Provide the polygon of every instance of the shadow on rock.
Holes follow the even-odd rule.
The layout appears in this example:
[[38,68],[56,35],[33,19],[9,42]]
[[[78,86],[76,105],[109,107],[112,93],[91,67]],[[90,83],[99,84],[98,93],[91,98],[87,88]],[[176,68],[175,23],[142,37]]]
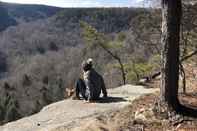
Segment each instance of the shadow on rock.
[[104,98],[100,98],[100,99],[95,102],[97,103],[115,103],[122,102],[126,102],[127,100],[121,97],[108,97]]

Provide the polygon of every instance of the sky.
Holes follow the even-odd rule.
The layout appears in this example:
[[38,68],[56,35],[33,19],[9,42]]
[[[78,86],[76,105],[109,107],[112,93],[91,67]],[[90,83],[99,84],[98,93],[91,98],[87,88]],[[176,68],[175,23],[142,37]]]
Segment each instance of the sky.
[[2,0],[0,1],[7,2],[15,3],[32,4],[41,4],[54,6],[61,7],[132,7],[136,7],[140,5],[140,3],[144,0]]

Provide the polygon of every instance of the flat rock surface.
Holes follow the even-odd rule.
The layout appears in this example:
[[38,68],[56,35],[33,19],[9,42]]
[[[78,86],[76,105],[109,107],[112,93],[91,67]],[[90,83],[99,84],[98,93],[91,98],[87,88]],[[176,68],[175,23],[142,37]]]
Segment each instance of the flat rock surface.
[[120,87],[108,90],[109,98],[105,99],[102,99],[95,103],[87,103],[82,100],[73,100],[69,99],[65,100],[49,105],[45,107],[38,113],[34,115],[20,119],[20,120],[13,122],[11,122],[3,126],[0,126],[0,131],[64,131],[69,130],[69,126],[74,126],[74,123],[76,123],[81,120],[95,115],[102,114],[103,112],[117,110],[131,104],[132,101],[143,94],[152,93],[158,90],[159,89],[147,89],[142,86],[125,85],[125,86]]

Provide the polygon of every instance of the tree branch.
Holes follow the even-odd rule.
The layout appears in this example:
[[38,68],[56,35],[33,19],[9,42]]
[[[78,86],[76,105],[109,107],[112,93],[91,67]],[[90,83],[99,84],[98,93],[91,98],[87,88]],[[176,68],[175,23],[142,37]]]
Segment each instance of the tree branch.
[[180,61],[182,62],[193,56],[197,54],[197,50],[194,51],[188,55],[183,57]]

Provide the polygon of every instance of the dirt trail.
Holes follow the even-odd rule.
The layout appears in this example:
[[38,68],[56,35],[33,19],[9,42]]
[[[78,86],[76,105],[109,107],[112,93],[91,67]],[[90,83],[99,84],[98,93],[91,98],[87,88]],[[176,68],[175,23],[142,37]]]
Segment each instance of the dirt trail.
[[103,99],[96,103],[86,103],[82,101],[74,100],[70,100],[70,99],[58,102],[45,107],[38,113],[34,115],[24,118],[14,122],[12,122],[0,127],[0,131],[64,131],[68,129],[70,127],[75,125],[79,120],[103,113],[104,112],[113,110],[117,110],[126,106],[131,103],[134,99],[144,94],[148,93],[152,93],[159,89],[146,89],[142,86],[138,86],[126,85],[121,87],[113,89],[108,90],[109,95],[109,99],[105,100]]

